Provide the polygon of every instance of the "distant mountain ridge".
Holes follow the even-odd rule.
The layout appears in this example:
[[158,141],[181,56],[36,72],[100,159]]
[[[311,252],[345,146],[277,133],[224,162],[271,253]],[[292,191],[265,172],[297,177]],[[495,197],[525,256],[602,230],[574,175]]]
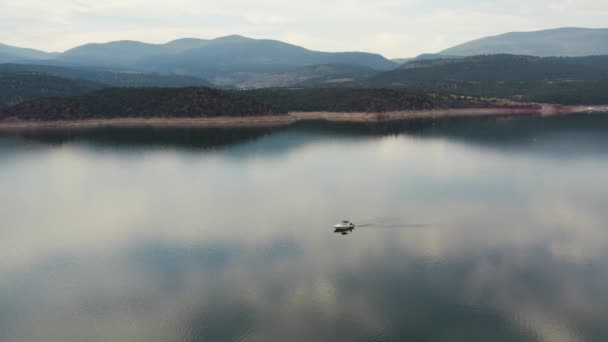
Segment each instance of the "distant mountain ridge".
[[527,32],[514,32],[478,39],[446,49],[439,53],[443,55],[468,56],[494,54],[508,54],[547,57],[559,56],[564,57],[577,57],[608,54],[608,29],[568,28],[553,29]]
[[[275,40],[249,38],[237,35],[233,35],[212,39],[182,38],[163,44],[153,44],[136,41],[124,40],[105,43],[92,43],[79,46],[57,54],[50,54],[40,51],[0,45],[0,63],[42,64],[58,67],[97,69],[114,72],[130,72],[151,74],[176,75],[208,79],[218,86],[239,87],[240,83],[251,84],[268,84],[268,80],[277,79],[277,83],[269,86],[278,86],[285,83],[285,76],[272,76],[272,74],[289,73],[298,69],[322,65],[347,65],[381,71],[392,70],[400,65],[377,54],[362,52],[323,52],[310,50],[302,47]],[[315,76],[319,70],[314,70]],[[328,70],[331,74],[336,72]]]
[[[445,50],[438,54],[424,54],[412,59],[389,60],[378,54],[359,52],[320,52],[275,40],[250,38],[234,35],[212,39],[182,38],[162,44],[155,44],[126,40],[82,45],[61,53],[48,53],[31,49],[18,48],[0,44],[0,72],[31,73],[41,73],[66,79],[91,81],[105,86],[124,87],[171,87],[204,86],[246,89],[269,87],[337,87],[367,85],[382,86],[420,86],[425,82],[453,82],[478,82],[480,77],[486,77],[486,82],[501,82],[522,76],[528,82],[558,81],[562,83],[572,80],[589,81],[605,74],[597,69],[606,63],[604,57],[566,60],[530,59],[533,55],[574,54],[587,55],[608,54],[608,29],[563,28],[543,31],[512,33],[480,39]],[[462,90],[462,83],[458,85],[448,89]],[[57,79],[57,85],[60,89],[64,84]],[[474,87],[472,83],[465,85],[467,89]],[[526,89],[520,88],[518,95]],[[481,90],[479,84],[474,90]],[[53,84],[49,78],[47,85]]]
[[160,58],[180,53],[185,51],[203,46],[208,41],[194,38],[192,39],[181,39],[172,41],[165,44],[154,44],[128,40],[114,41],[106,43],[90,43],[70,49],[59,55],[57,59],[60,62],[70,62],[79,65],[119,67],[128,67],[142,59],[154,57]]
[[57,54],[49,53],[33,49],[16,47],[3,44],[0,43],[0,63],[4,63],[15,62],[23,60],[44,60],[53,59]]
[[135,68],[145,71],[196,75],[207,77],[230,72],[277,72],[299,67],[322,64],[346,64],[366,66],[378,70],[389,70],[399,65],[377,54],[358,52],[346,52],[336,53],[312,51],[305,48],[275,40],[255,39],[238,36],[228,36],[211,40],[193,39],[194,38],[176,40],[165,44],[151,44],[133,41],[119,41],[100,44],[89,44],[71,49],[58,56],[57,62],[78,65],[91,65],[122,68]]

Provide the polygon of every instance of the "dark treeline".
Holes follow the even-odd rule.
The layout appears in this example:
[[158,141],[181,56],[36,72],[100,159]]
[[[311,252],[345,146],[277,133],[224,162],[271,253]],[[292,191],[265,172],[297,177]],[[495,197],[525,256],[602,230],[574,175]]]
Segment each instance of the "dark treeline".
[[587,81],[557,82],[544,85],[538,88],[529,90],[525,95],[521,97],[523,100],[547,103],[553,103],[577,105],[603,105],[608,104],[608,79],[597,81]]
[[430,96],[404,89],[371,89],[349,88],[307,88],[301,89],[269,88],[267,89],[250,90],[239,92],[259,101],[273,106],[283,111],[298,111],[307,112],[318,111],[341,112],[381,112],[401,110],[426,109],[433,108],[435,104]]
[[[603,105],[608,103],[608,80],[588,81],[529,82],[518,81],[506,82],[486,82],[466,81],[446,80],[444,81],[426,81],[407,86],[408,89],[415,89],[420,92],[443,94],[446,95],[450,94],[486,98],[500,98],[523,102],[548,103],[568,105]],[[397,89],[406,86],[400,85],[392,85],[391,87]]]
[[261,103],[250,97],[216,89],[199,87],[201,88],[115,88],[105,89],[84,95],[72,97],[55,97],[32,100],[7,108],[0,112],[0,118],[10,118],[22,120],[65,120],[88,119],[117,118],[157,118],[162,117],[173,118],[178,117],[187,118],[226,116],[250,116],[276,114],[284,113],[270,105]]
[[439,108],[478,108],[504,106],[514,106],[513,102],[451,95],[429,95],[405,89],[320,88],[306,89],[286,89],[282,88],[245,91],[228,91],[202,87],[200,88],[117,88],[105,89],[80,96],[68,97],[55,97],[31,100],[5,109],[0,112],[0,118],[24,120],[63,120],[121,118],[160,118],[187,118],[230,116],[251,116],[284,114],[291,111],[368,112],[378,112],[419,110]]
[[311,112],[318,111],[341,112],[382,112],[433,109],[438,108],[481,108],[495,106],[504,106],[509,104],[501,101],[460,96],[442,95],[430,95],[422,92],[409,89],[370,88],[310,88],[296,89],[272,88],[268,89],[251,90],[239,92],[255,99],[260,102],[271,105],[282,111],[294,111]]

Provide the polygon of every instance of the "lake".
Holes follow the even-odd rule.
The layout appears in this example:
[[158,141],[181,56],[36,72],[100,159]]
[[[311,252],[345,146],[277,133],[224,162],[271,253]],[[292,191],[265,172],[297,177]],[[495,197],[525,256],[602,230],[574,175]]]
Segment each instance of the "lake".
[[[590,115],[543,118],[462,119],[376,124],[335,124],[312,122],[274,129],[166,129],[150,128],[31,131],[0,134],[0,342],[153,341],[608,341],[608,116]],[[360,226],[344,235],[331,228],[344,218]]]

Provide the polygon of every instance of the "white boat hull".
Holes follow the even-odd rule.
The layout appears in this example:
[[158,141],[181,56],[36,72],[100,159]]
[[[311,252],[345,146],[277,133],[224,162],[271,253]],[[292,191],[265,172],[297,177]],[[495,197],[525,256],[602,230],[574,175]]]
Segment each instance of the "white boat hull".
[[355,225],[353,224],[349,225],[345,225],[339,224],[340,225],[336,225],[335,224],[334,229],[354,229],[355,227]]

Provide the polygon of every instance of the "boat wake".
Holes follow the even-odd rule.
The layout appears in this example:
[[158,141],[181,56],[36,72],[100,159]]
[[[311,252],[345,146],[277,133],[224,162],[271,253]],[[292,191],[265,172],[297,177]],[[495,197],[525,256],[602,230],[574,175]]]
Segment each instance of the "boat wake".
[[422,228],[438,226],[437,224],[429,224],[425,223],[411,224],[406,223],[402,224],[385,224],[369,223],[365,223],[367,224],[356,225],[357,228],[392,228],[396,229],[401,228]]

